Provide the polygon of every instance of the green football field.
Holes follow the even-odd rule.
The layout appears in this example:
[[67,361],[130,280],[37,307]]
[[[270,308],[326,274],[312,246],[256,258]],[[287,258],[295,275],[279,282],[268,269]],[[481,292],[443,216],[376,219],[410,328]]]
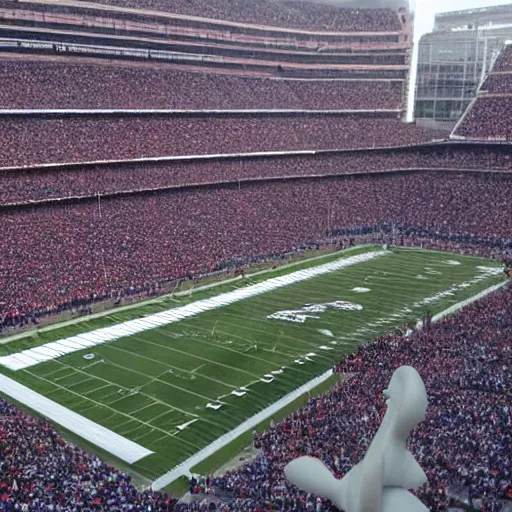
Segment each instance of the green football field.
[[[106,343],[16,372],[0,367],[0,371],[61,404],[155,452],[137,463],[134,469],[148,478],[156,478],[256,413],[326,370],[359,345],[404,324],[414,326],[427,310],[436,313],[503,280],[504,275],[495,271],[501,266],[486,260],[435,252],[392,248],[389,253],[368,261],[292,284],[161,327]],[[0,345],[0,356],[16,353],[35,346],[184,305],[203,298],[217,296],[276,276],[333,261],[376,248],[360,248],[347,253],[338,253],[321,259],[219,286],[189,296],[164,298],[139,307],[42,333]],[[242,397],[231,393],[241,388],[247,391]],[[218,410],[207,408],[207,404],[222,405]]]

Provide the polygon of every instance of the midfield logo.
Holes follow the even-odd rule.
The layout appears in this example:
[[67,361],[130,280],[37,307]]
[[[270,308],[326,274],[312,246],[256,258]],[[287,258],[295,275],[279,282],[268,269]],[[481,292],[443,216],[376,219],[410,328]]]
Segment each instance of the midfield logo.
[[363,310],[363,306],[354,303],[343,301],[336,301],[331,303],[319,304],[306,304],[301,309],[295,310],[285,310],[277,312],[267,316],[268,319],[276,320],[280,320],[299,323],[305,323],[308,318],[319,319],[318,313],[322,313],[329,309],[351,311]]

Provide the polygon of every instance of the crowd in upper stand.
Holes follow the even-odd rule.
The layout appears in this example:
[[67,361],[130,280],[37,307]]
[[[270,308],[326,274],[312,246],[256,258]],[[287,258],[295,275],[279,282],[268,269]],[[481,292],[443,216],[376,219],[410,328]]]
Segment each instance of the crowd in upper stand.
[[462,136],[471,139],[494,139],[504,141],[512,141],[512,116],[506,114],[512,111],[512,96],[486,96],[485,92],[499,95],[512,93],[512,74],[498,74],[494,72],[512,72],[512,45],[508,45],[501,53],[493,67],[492,72],[488,75],[481,88],[482,93],[477,99],[455,132],[457,136]]
[[57,117],[38,118],[14,117],[0,119],[0,161],[2,167],[35,165],[45,163],[80,162],[180,155],[212,154],[325,149],[337,149],[411,144],[431,140],[434,132],[407,125],[396,118],[352,115],[291,115],[187,116],[152,115]]
[[0,173],[0,204],[19,203],[29,201],[71,197],[102,195],[120,192],[144,190],[195,184],[217,183],[251,179],[373,172],[406,169],[445,169],[512,170],[512,149],[504,146],[475,147],[470,145],[410,147],[403,149],[352,151],[335,154],[326,154],[306,156],[212,160],[150,164],[95,165],[88,167],[78,166],[74,168],[11,171]]
[[429,227],[452,233],[476,234],[495,239],[509,238],[512,231],[512,207],[509,176],[501,176],[426,172],[400,175],[346,177],[280,182],[207,187],[177,192],[166,192],[109,199],[93,199],[77,203],[31,208],[9,208],[0,213],[2,232],[0,240],[0,288],[2,292],[1,318],[4,324],[18,323],[17,318],[56,312],[98,298],[112,298],[127,290],[151,290],[156,283],[161,284],[174,278],[203,274],[219,268],[236,258],[249,260],[270,254],[286,252],[303,243],[326,240],[328,226],[342,228],[393,222],[399,225]]
[[133,63],[104,64],[10,60],[0,61],[0,109],[186,109],[197,110],[220,109],[369,109],[397,109],[401,106],[403,82],[332,80],[294,80],[245,76],[228,74],[182,71],[166,67],[155,68]]
[[[496,252],[512,245],[512,206],[509,176],[423,172],[390,176],[365,176],[221,186],[29,208],[3,209],[0,213],[0,330],[16,327],[38,317],[128,293],[151,292],[170,279],[206,273],[226,266],[234,259],[247,262],[325,240],[330,229],[364,231],[386,223],[394,223],[410,243],[418,236],[442,237],[446,248],[456,249],[461,238],[494,240]],[[214,488],[221,496],[233,496],[215,507],[227,511],[332,511],[329,503],[288,486],[283,477],[283,466],[295,456],[309,454],[321,457],[339,477],[360,460],[386,409],[381,396],[395,368],[406,363],[417,368],[425,381],[429,397],[428,419],[411,435],[411,449],[430,480],[417,494],[432,512],[449,508],[449,494],[462,495],[488,512],[500,510],[502,500],[512,499],[511,335],[512,291],[509,287],[452,318],[409,337],[386,336],[343,360],[335,370],[353,375],[329,394],[308,401],[307,405],[257,438],[264,454],[246,466],[214,481]],[[432,134],[406,127],[395,119],[323,117],[174,119],[156,118],[1,120],[1,166],[183,154],[401,145],[432,139]],[[153,70],[140,68],[5,62],[0,65],[0,108],[398,108],[402,92],[399,82],[298,82]],[[414,167],[512,170],[508,149],[459,148],[357,153],[314,157],[98,167],[72,170],[6,172],[0,176],[0,203],[239,179],[370,171]],[[0,506],[2,511],[41,512],[206,510],[206,505],[178,505],[166,494],[136,491],[129,477],[64,441],[51,426],[0,400]],[[295,2],[259,2],[257,10],[248,0],[225,1],[97,0],[110,5],[145,8],[270,25],[323,30],[399,30],[398,14],[388,9],[341,9]],[[504,114],[510,103],[482,97],[461,127],[458,135],[511,139],[512,129]],[[508,76],[489,79],[489,92],[510,92]],[[512,51],[499,59],[495,70],[512,69]]]
[[508,44],[500,54],[493,67],[491,72],[501,72],[512,71],[512,44]]
[[266,431],[258,440],[263,448],[264,456],[214,483],[221,489],[234,492],[236,510],[255,510],[255,506],[294,511],[330,510],[329,504],[290,486],[284,478],[283,469],[287,462],[300,455],[309,455],[321,458],[337,476],[341,477],[361,459],[379,426],[385,411],[382,391],[386,388],[395,369],[403,365],[410,365],[417,369],[424,380],[429,398],[427,418],[410,436],[410,450],[428,476],[428,483],[416,493],[430,511],[449,510],[451,494],[459,497],[484,511],[499,511],[506,500],[512,499],[512,439],[511,374],[512,352],[509,341],[512,334],[512,322],[509,312],[512,305],[512,290],[509,286],[506,290],[474,304],[453,317],[431,326],[425,331],[416,331],[410,337],[390,335],[362,347],[339,364],[336,369],[340,373],[353,375],[349,380],[327,395],[309,400],[307,406]]
[[512,74],[497,74],[493,73],[489,74],[481,88],[482,91],[486,91],[492,94],[512,94]]
[[511,379],[512,291],[511,286],[477,302],[456,315],[409,336],[388,335],[366,345],[340,362],[334,370],[349,377],[325,395],[309,399],[306,406],[277,423],[255,439],[262,452],[256,459],[212,481],[213,492],[221,498],[211,504],[199,501],[190,505],[178,504],[168,495],[149,491],[139,492],[133,487],[129,476],[116,471],[98,459],[67,443],[46,422],[28,416],[0,399],[0,445],[2,456],[0,467],[1,506],[3,511],[42,512],[114,511],[193,512],[217,510],[224,512],[262,512],[266,510],[301,512],[336,512],[329,502],[291,487],[283,476],[283,467],[294,458],[305,454],[321,458],[337,477],[341,477],[360,461],[379,426],[386,409],[382,395],[395,368],[409,364],[418,370],[425,383],[429,400],[426,420],[412,432],[408,447],[427,475],[428,481],[416,494],[431,512],[449,510],[453,496],[464,500],[486,512],[498,512],[507,501],[512,499],[512,435]]
[[256,6],[249,0],[213,0],[205,3],[200,0],[190,0],[186,2],[173,0],[97,0],[98,3],[122,7],[137,8],[147,10],[162,11],[227,21],[232,21],[262,25],[322,31],[370,31],[374,32],[399,31],[402,27],[396,11],[387,8],[373,9],[343,8],[322,4],[317,4],[300,0],[286,0],[275,2],[268,0],[260,0]]
[[492,139],[506,141],[512,141],[512,116],[507,114],[512,111],[512,96],[479,96],[468,113],[456,130],[455,134],[470,139]]

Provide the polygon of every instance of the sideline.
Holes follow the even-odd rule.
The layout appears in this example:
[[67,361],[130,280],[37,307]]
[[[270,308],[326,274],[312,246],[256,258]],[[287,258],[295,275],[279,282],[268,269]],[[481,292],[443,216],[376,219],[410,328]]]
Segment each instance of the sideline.
[[[187,289],[176,293],[172,292],[156,297],[112,308],[108,308],[102,311],[86,316],[74,318],[42,327],[23,331],[6,337],[0,337],[0,345],[6,344],[15,341],[33,336],[33,335],[67,327],[84,322],[149,305],[160,303],[165,300],[174,297],[179,297],[191,294],[191,289]],[[323,259],[338,253],[341,256],[360,249],[360,248],[377,246],[380,244],[363,244],[337,251],[333,251],[313,257],[291,262],[280,266],[276,268],[270,268],[246,274],[249,279],[264,274],[276,272],[282,269],[292,268],[299,265],[309,262]],[[220,286],[226,285],[242,279],[241,275],[236,277],[230,278],[193,288],[194,293],[208,290]]]
[[[182,463],[160,477],[153,482],[151,488],[154,490],[160,490],[182,476],[190,477],[192,468],[225,446],[248,430],[254,427],[285,406],[306,392],[324,381],[332,375],[332,370],[329,371],[307,383],[247,420],[234,429],[210,444]],[[432,321],[436,322],[458,311],[468,305],[498,290],[507,284],[509,280],[505,280],[482,291],[460,302],[453,305],[432,317]],[[422,322],[419,321],[417,327],[422,328]]]
[[14,371],[28,368],[59,357],[101,344],[167,325],[216,309],[284,287],[375,259],[390,254],[387,250],[365,252],[352,256],[339,258],[333,261],[269,279],[208,298],[198,300],[185,305],[167,309],[163,311],[79,334],[5,356],[0,357],[0,365]]
[[183,475],[190,477],[192,468],[204,460],[208,457],[228,444],[248,430],[254,427],[315,387],[321,384],[333,375],[333,370],[331,369],[322,374],[286,395],[279,400],[243,422],[234,429],[220,437],[154,481],[151,486],[152,490],[160,490],[168,485]]
[[40,394],[0,373],[0,392],[12,398],[21,404],[33,410],[89,442],[110,453],[119,459],[131,465],[153,453],[146,448],[98,424]]

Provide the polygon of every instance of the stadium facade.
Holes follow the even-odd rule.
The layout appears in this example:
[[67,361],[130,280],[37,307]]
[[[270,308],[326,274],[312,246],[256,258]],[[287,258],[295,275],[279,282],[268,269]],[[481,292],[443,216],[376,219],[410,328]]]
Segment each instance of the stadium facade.
[[504,6],[449,12],[436,15],[434,31],[421,37],[418,52],[418,70],[416,80],[415,119],[426,119],[441,123],[454,124],[460,117],[476,94],[479,87],[492,67],[505,41],[512,39],[512,4]]

